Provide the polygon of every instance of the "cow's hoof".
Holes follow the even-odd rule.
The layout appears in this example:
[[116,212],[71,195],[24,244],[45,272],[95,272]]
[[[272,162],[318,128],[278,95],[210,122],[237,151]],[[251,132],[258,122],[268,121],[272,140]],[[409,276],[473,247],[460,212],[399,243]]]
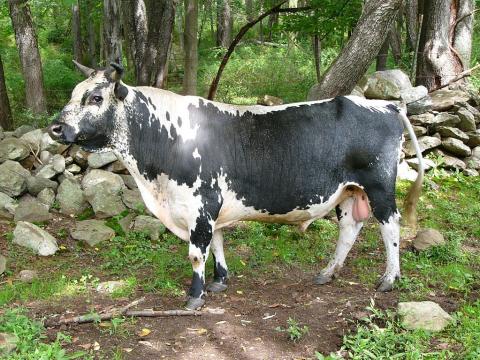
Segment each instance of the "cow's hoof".
[[209,292],[217,293],[225,291],[227,288],[227,284],[220,282],[211,282],[211,283],[207,285],[206,290]]
[[396,279],[399,279],[399,276],[395,276],[393,277],[383,275],[385,276],[382,276],[377,284],[377,288],[376,290],[380,292],[388,292],[393,290],[394,283]]
[[186,305],[185,306],[186,309],[189,310],[197,310],[201,308],[205,303],[205,299],[201,298],[197,298],[189,297]]
[[331,274],[330,276],[320,273],[314,278],[314,283],[318,285],[323,285],[328,283],[332,281],[333,280],[333,276]]

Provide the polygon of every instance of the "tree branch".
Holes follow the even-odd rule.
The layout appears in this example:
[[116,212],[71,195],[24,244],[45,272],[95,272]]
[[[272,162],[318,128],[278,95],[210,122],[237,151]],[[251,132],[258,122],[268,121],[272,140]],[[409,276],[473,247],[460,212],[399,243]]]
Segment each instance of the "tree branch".
[[472,68],[464,71],[455,76],[453,79],[442,85],[436,87],[430,90],[429,93],[446,87],[466,77],[471,76],[471,73],[479,68],[480,68],[480,64],[477,64]]

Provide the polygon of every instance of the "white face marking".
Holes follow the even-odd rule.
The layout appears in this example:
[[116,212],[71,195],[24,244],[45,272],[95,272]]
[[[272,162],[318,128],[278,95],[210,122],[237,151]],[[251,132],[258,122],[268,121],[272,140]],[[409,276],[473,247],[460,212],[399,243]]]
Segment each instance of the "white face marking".
[[387,101],[381,100],[372,100],[361,97],[350,95],[345,97],[349,99],[349,100],[353,102],[357,105],[368,109],[374,112],[387,113],[391,113],[392,111],[386,107],[389,105],[395,105],[392,103]]

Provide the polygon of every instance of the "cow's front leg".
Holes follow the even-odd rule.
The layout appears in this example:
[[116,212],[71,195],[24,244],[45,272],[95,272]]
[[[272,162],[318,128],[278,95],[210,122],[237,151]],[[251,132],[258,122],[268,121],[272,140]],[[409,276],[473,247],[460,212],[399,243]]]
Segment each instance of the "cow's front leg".
[[227,289],[227,283],[228,273],[227,266],[224,254],[223,241],[223,234],[222,230],[216,230],[213,235],[212,244],[211,246],[214,263],[214,277],[213,281],[207,287],[207,291],[212,292],[219,292],[223,291]]
[[208,257],[210,245],[212,239],[213,231],[212,221],[206,215],[201,217],[197,218],[195,228],[190,231],[189,253],[188,257],[192,265],[193,271],[192,281],[186,306],[187,309],[194,310],[203,306],[205,302],[205,264]]

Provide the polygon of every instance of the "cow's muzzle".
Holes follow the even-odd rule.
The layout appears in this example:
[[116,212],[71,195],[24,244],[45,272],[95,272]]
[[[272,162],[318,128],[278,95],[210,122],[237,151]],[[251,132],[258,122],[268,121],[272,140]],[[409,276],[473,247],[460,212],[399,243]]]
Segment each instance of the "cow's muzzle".
[[75,133],[75,129],[71,126],[65,123],[56,121],[50,125],[47,130],[51,138],[56,141],[65,144],[70,144],[76,142],[77,134]]

